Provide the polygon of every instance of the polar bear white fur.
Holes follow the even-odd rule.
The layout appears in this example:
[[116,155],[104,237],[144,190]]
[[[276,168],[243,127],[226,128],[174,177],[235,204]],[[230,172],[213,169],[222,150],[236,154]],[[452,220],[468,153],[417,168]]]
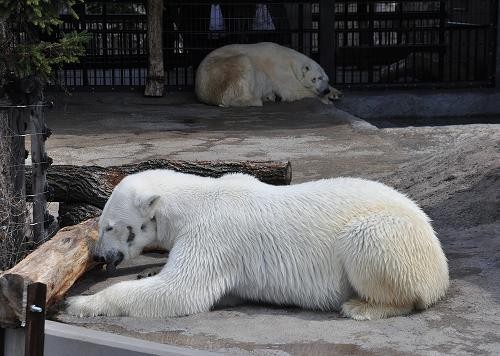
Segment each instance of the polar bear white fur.
[[95,253],[111,265],[139,255],[145,246],[152,243],[159,244],[170,250],[168,262],[158,275],[145,279],[121,282],[90,296],[79,296],[68,299],[68,312],[80,316],[98,315],[161,318],[179,316],[209,311],[223,296],[232,295],[248,300],[298,306],[318,310],[340,310],[343,315],[359,320],[382,318],[410,313],[413,309],[425,309],[445,295],[449,282],[447,260],[425,213],[409,198],[381,183],[355,178],[328,179],[288,186],[270,186],[248,175],[232,174],[217,179],[184,174],[166,170],[154,170],[128,176],[115,189],[105,207],[99,222],[99,239]]
[[268,42],[252,44],[238,44],[225,46],[217,49],[208,54],[200,64],[196,72],[195,91],[197,96],[200,101],[207,104],[227,107],[232,106],[262,106],[264,101],[294,101],[305,98],[314,97],[320,97],[323,103],[329,104],[341,96],[341,92],[330,86],[328,76],[318,63],[306,56],[292,49]]

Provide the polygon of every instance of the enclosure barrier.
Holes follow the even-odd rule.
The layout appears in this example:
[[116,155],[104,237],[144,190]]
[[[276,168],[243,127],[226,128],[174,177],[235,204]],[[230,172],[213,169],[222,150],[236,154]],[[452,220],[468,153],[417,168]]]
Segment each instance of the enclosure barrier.
[[[47,210],[47,199],[50,192],[46,179],[46,171],[52,160],[45,151],[45,142],[51,133],[44,120],[43,110],[48,104],[41,102],[35,104],[17,105],[6,105],[0,106],[0,117],[1,121],[0,134],[2,157],[2,188],[4,192],[0,204],[0,210],[2,211],[0,235],[0,269],[5,269],[10,267],[25,254],[48,237],[47,229],[54,220]],[[29,154],[25,147],[26,138],[30,139],[31,153],[31,167],[33,173],[29,182],[25,182],[25,160]],[[32,202],[32,218],[28,219],[27,199]],[[26,194],[26,183],[30,188],[30,194]],[[26,227],[32,228],[27,232]]]
[[[272,41],[295,49],[318,61],[326,70],[333,84],[340,87],[371,88],[406,87],[470,87],[493,86],[495,81],[498,0],[388,1],[335,1],[331,0],[311,1],[278,1],[205,0],[189,1],[168,0],[164,2],[163,26],[163,50],[166,88],[170,90],[192,90],[197,66],[205,55],[214,49],[227,44]],[[146,4],[141,0],[92,0],[74,7],[80,18],[76,20],[63,13],[61,31],[86,30],[93,36],[85,55],[78,64],[70,64],[59,72],[59,83],[71,88],[90,89],[127,89],[142,88],[146,83],[148,59]]]

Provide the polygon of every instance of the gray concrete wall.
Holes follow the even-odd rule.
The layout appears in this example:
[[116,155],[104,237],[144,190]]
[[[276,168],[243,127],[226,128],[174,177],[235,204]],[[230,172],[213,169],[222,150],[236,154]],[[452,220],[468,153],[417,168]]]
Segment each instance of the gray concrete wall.
[[364,119],[387,118],[421,118],[444,117],[491,116],[500,116],[500,91],[494,88],[487,89],[413,90],[391,90],[371,92],[367,91],[351,92],[346,92],[344,98],[336,104],[337,107],[358,117]]
[[194,356],[211,355],[211,353],[166,345],[137,339],[109,333],[96,331],[88,329],[60,323],[52,321],[46,321],[45,332],[45,343],[44,354],[48,356],[64,356],[68,355],[75,356],[142,356],[159,355],[172,356],[176,355],[183,356]]
[[[200,351],[145,341],[138,339],[74,326],[47,320],[45,326],[44,355],[49,356],[154,356],[160,355],[163,356],[189,356],[218,355],[205,351]],[[5,339],[4,350],[0,350],[0,355],[11,356],[24,356],[25,329],[19,328],[17,329],[5,329]]]

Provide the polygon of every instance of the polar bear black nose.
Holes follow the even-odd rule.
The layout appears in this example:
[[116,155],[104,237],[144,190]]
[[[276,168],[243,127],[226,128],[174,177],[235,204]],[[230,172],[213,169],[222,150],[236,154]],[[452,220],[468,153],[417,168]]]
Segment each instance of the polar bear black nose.
[[105,262],[105,258],[102,256],[98,255],[94,255],[93,258],[94,262],[98,262],[103,263]]
[[114,265],[116,266],[122,262],[124,258],[124,254],[122,252],[118,252],[116,258],[113,262]]
[[330,89],[329,88],[325,89],[322,93],[322,95],[328,95],[330,93]]

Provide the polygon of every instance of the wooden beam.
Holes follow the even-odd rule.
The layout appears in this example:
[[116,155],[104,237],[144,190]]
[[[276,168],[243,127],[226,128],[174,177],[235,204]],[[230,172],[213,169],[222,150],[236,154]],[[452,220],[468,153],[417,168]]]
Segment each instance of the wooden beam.
[[162,32],[163,28],[163,0],[147,0],[147,14],[148,26],[147,30],[148,42],[148,74],[144,94],[145,96],[160,97],[164,95],[165,87],[165,82],[163,56]]

